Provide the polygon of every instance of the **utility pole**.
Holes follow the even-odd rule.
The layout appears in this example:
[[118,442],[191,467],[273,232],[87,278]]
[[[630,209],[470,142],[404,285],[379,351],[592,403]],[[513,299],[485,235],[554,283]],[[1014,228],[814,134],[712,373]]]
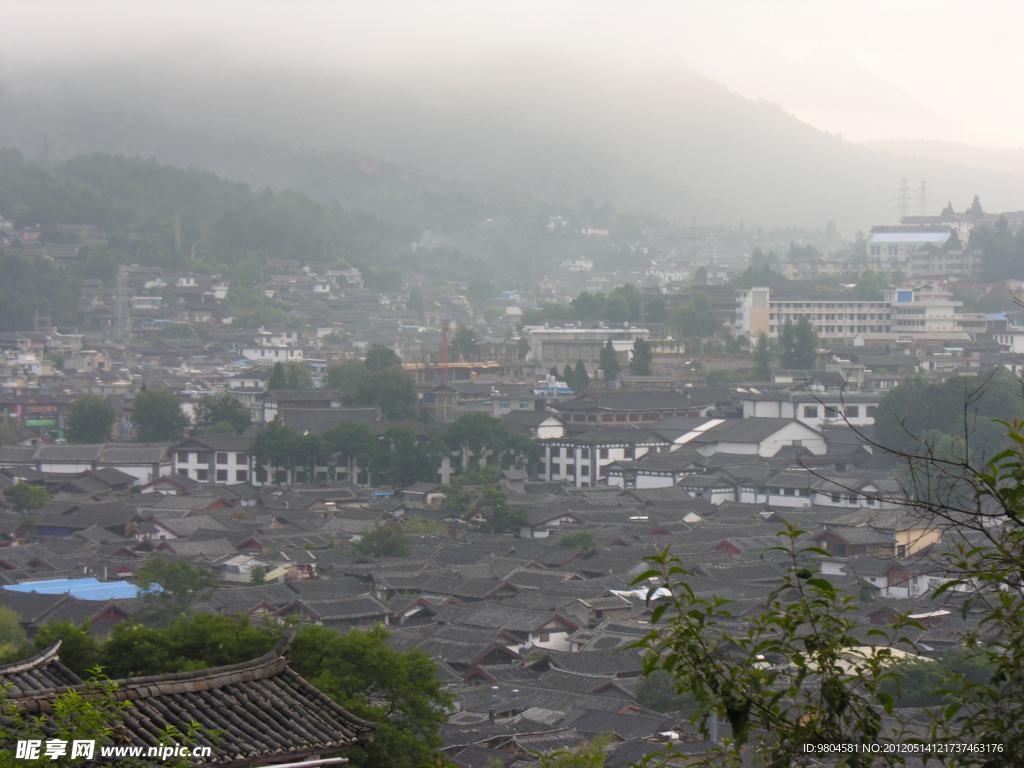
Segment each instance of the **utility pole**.
[[119,270],[116,297],[116,323],[115,334],[117,338],[126,342],[131,342],[131,329],[130,302],[128,294],[127,267],[122,265]]
[[927,215],[927,194],[926,181],[922,180],[919,195],[919,215],[923,217]]
[[181,252],[181,230],[180,213],[176,213],[174,229],[174,250],[176,255]]

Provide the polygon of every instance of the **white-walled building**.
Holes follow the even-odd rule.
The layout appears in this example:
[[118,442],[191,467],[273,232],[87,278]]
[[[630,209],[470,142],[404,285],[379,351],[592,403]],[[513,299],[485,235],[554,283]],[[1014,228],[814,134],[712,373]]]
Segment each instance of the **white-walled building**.
[[795,324],[806,316],[821,339],[853,339],[857,337],[887,335],[897,336],[930,333],[962,333],[955,314],[963,303],[924,295],[909,289],[887,290],[882,301],[868,301],[847,297],[824,299],[820,297],[772,297],[769,287],[737,290],[737,315],[740,332],[755,340],[763,331],[772,339],[777,339],[786,320]]
[[550,368],[556,366],[561,370],[566,364],[575,365],[580,359],[592,374],[600,364],[600,351],[610,339],[620,357],[620,362],[626,362],[637,338],[647,339],[651,336],[649,330],[626,324],[592,328],[584,328],[580,325],[562,327],[528,326],[522,331],[530,338],[530,359],[536,367]]

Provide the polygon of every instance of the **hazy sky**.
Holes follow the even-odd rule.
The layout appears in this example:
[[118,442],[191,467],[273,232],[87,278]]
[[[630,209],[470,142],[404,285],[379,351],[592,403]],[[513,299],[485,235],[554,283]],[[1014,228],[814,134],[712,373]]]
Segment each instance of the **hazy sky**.
[[235,66],[276,65],[332,70],[336,68],[419,72],[431,61],[471,66],[476,57],[501,49],[555,48],[636,67],[667,58],[680,59],[745,96],[774,101],[811,124],[853,139],[922,138],[953,140],[994,147],[1024,147],[1024,57],[1021,53],[1024,3],[999,0],[903,2],[899,0],[676,0],[672,2],[486,2],[405,2],[398,0],[363,2],[149,2],[145,0],[57,2],[0,0],[0,77],[14,78],[20,67],[40,63],[173,56],[200,67],[223,61]]

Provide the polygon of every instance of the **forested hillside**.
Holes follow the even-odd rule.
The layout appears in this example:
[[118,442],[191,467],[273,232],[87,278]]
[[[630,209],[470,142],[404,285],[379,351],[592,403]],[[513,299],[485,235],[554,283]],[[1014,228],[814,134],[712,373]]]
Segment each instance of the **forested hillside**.
[[[960,200],[977,193],[997,210],[1012,210],[1021,179],[1009,168],[977,168],[944,159],[902,155],[854,144],[803,123],[775,104],[747,99],[680,63],[635,70],[540,50],[527,53],[498,51],[452,66],[433,60],[392,75],[350,70],[298,78],[285,70],[242,73],[212,66],[217,76],[162,62],[117,69],[95,65],[72,73],[20,72],[14,87],[0,94],[0,143],[37,153],[41,132],[47,132],[57,157],[95,151],[137,154],[180,166],[197,165],[252,184],[297,189],[320,201],[368,211],[420,229],[449,230],[451,222],[511,216],[535,199],[551,205],[571,204],[586,195],[637,215],[652,213],[682,224],[696,214],[703,224],[789,225],[818,227],[831,219],[846,233],[893,221],[892,190],[900,178],[927,179],[932,201]],[[487,230],[464,233],[486,241]]]
[[[294,191],[257,190],[196,168],[181,169],[138,158],[99,154],[77,155],[48,172],[26,160],[18,149],[0,149],[0,213],[17,227],[68,224],[94,224],[106,237],[106,244],[86,249],[74,272],[111,280],[120,262],[217,272],[256,279],[260,264],[268,258],[318,262],[362,269],[371,286],[394,288],[397,279],[417,274],[446,282],[501,275],[520,287],[564,258],[586,256],[605,266],[631,264],[635,257],[623,243],[639,236],[644,226],[661,222],[623,215],[585,199],[579,205],[550,206],[533,199],[507,194],[495,197],[469,191],[448,196],[424,192],[410,203],[432,228],[421,229],[410,224],[398,224],[336,204],[326,205]],[[613,233],[607,239],[588,237],[577,230],[597,226]],[[553,217],[562,217],[558,227],[548,226]]]

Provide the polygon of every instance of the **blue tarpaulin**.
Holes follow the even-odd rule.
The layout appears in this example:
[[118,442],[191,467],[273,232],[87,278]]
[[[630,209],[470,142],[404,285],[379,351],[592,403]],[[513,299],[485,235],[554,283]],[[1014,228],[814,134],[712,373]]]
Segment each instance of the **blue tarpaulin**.
[[25,582],[15,585],[5,585],[3,589],[20,592],[35,592],[41,594],[69,594],[81,600],[100,601],[115,599],[138,598],[140,590],[133,584],[124,582],[101,582],[94,578],[45,580]]

